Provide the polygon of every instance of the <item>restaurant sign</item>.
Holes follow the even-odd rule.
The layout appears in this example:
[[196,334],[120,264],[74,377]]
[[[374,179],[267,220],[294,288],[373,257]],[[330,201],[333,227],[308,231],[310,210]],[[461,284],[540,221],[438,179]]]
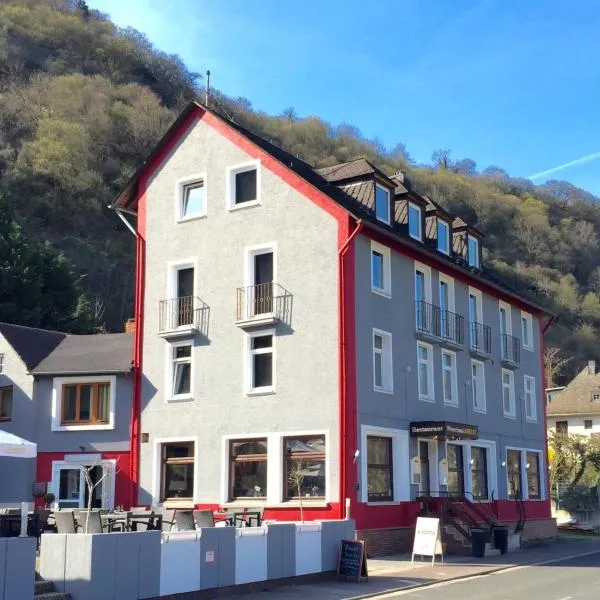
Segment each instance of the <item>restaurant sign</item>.
[[473,425],[444,421],[421,421],[410,423],[410,433],[411,437],[431,438],[442,439],[478,439],[478,427]]

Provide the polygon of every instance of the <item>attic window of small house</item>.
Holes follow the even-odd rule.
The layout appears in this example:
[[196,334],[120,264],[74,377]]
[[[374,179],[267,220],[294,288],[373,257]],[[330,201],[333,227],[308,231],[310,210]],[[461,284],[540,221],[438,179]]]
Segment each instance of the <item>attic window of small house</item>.
[[388,224],[390,223],[390,191],[384,187],[376,183],[375,196],[375,213],[378,220]]
[[473,267],[480,268],[480,254],[479,241],[476,237],[469,235],[468,238],[468,264]]
[[447,255],[449,254],[449,225],[445,220],[437,219],[437,250]]
[[420,207],[414,204],[409,203],[408,208],[408,219],[409,233],[410,237],[419,241],[422,241],[422,212]]

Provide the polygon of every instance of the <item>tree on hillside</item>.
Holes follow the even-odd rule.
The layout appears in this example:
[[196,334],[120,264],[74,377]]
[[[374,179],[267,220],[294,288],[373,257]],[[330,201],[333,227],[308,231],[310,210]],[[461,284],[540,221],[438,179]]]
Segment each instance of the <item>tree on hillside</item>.
[[453,163],[450,157],[451,155],[451,151],[447,149],[438,149],[433,152],[431,157],[434,167],[438,169],[443,169],[447,170],[451,168]]

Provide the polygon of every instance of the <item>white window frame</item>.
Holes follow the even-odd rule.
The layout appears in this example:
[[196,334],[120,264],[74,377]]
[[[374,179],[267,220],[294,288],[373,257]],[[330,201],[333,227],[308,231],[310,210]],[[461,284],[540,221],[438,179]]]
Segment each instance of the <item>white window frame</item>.
[[[166,348],[165,363],[166,367],[165,374],[165,402],[169,403],[191,401],[194,399],[195,383],[195,345],[191,339],[186,339],[166,343]],[[190,361],[191,365],[190,376],[190,394],[173,395],[174,385],[174,366],[177,359],[174,358],[175,348],[182,346],[191,346],[191,352]],[[184,362],[181,358],[178,362]]]
[[[299,506],[299,500],[283,500],[284,470],[284,439],[292,437],[325,436],[325,497],[317,500],[303,499],[303,507],[325,507],[328,503],[337,501],[337,493],[334,488],[331,476],[332,446],[328,430],[319,429],[319,430],[282,431],[274,432],[226,434],[222,437],[220,494],[221,506],[232,507],[246,506],[267,507],[292,507]],[[230,441],[240,439],[264,439],[267,438],[267,497],[259,499],[250,497],[231,501],[229,495],[230,461],[229,459]],[[208,497],[205,501],[213,501]]]
[[490,440],[478,439],[476,440],[453,440],[446,443],[446,457],[447,455],[447,444],[449,443],[463,447],[463,479],[465,492],[472,494],[472,483],[471,462],[472,458],[471,451],[471,447],[478,447],[487,449],[487,467],[488,499],[472,500],[470,501],[479,502],[488,502],[492,496],[497,497],[498,495],[497,463],[496,442]]
[[[261,181],[262,177],[261,170],[261,160],[251,160],[231,166],[226,168],[226,210],[230,212],[258,206],[261,204]],[[235,175],[255,169],[256,169],[256,191],[257,197],[255,200],[236,205],[235,200]]]
[[[360,461],[361,472],[360,479],[361,501],[373,506],[396,505],[411,498],[410,490],[409,455],[409,431],[368,425],[361,425],[361,438]],[[367,436],[388,437],[392,439],[392,461],[393,495],[393,501],[368,502],[368,471]]]
[[[467,251],[468,265],[476,268],[480,268],[480,241],[477,237],[467,234]],[[472,260],[470,249],[471,244],[469,243],[472,241],[475,243],[477,251],[475,256],[475,260]]]
[[[442,385],[443,401],[446,406],[458,407],[459,403],[457,372],[457,356],[455,352],[442,348],[441,355]],[[450,378],[451,382],[451,392],[453,400],[450,401],[445,398],[445,373],[448,369],[444,363],[444,356],[449,356],[451,359]]]
[[198,296],[198,263],[196,258],[189,258],[176,261],[171,261],[167,263],[167,282],[166,297],[168,300],[177,298],[178,276],[178,271],[187,268],[193,268],[194,272],[194,288],[193,293],[194,297]]
[[[391,298],[391,252],[390,248],[371,240],[370,260],[371,276],[371,291],[388,298]],[[377,252],[382,256],[382,267],[383,287],[379,288],[374,285],[373,276],[373,253]]]
[[[52,383],[51,431],[88,431],[111,430],[115,430],[116,391],[117,379],[116,375],[89,375],[91,376],[61,377],[53,377]],[[62,392],[64,384],[91,383],[96,382],[107,382],[110,386],[109,422],[105,424],[77,425],[63,425],[61,422],[62,398]]]
[[[244,370],[245,374],[244,381],[244,394],[247,396],[254,396],[272,394],[276,393],[276,331],[273,327],[268,329],[262,329],[245,333],[244,345],[245,349],[245,363]],[[272,385],[255,388],[252,387],[253,369],[253,356],[256,354],[264,354],[269,353],[267,349],[252,350],[252,339],[256,337],[268,336],[269,334],[272,338],[272,345],[271,349],[272,359]]]
[[[537,408],[536,385],[536,379],[533,377],[528,375],[524,375],[524,383],[523,381],[524,391],[523,395],[524,403],[524,409],[525,413],[526,421],[532,423],[537,423]],[[531,382],[531,406],[533,410],[532,414],[528,414],[527,389],[527,381]]]
[[[373,365],[373,390],[382,393],[393,394],[393,355],[392,334],[388,332],[379,329],[373,328],[372,335]],[[377,386],[375,374],[376,364],[375,358],[376,354],[381,354],[382,378],[382,386]],[[375,349],[375,336],[381,336],[382,340],[382,349]]]
[[447,310],[454,313],[455,312],[455,283],[453,278],[439,271],[438,291],[438,295],[439,305],[441,308],[441,283],[445,283],[448,288],[448,303]]
[[[483,316],[483,293],[479,289],[469,286],[468,291],[467,302],[468,302],[467,306],[469,329],[469,345],[472,349],[473,345],[472,343],[473,337],[471,325],[474,323],[484,323]],[[472,296],[476,299],[477,321],[471,321],[470,306],[470,298]]]
[[[391,193],[390,189],[376,182],[375,185],[375,196],[374,200],[375,206],[374,205],[376,219],[389,225],[390,224],[391,204]],[[380,219],[377,215],[377,199],[376,201],[377,193],[377,188],[384,191],[387,195],[387,219]]]
[[[430,402],[435,402],[435,391],[433,346],[427,343],[419,341],[417,344],[417,386],[420,400]],[[420,363],[426,364],[427,368],[428,390],[428,394],[422,394],[420,388]],[[419,356],[419,347],[427,348],[428,357],[426,362],[421,360]]]
[[[175,207],[175,219],[176,223],[186,222],[207,217],[208,192],[207,181],[207,175],[205,171],[197,174],[178,179],[175,181],[175,196],[176,200]],[[204,196],[204,203],[203,210],[197,213],[187,216],[183,216],[183,210],[184,194],[185,188],[199,182],[203,182]]]
[[[152,496],[152,505],[158,505],[162,503],[160,486],[161,484],[161,461],[162,457],[161,448],[163,444],[189,442],[194,443],[194,470],[193,503],[194,505],[200,502],[199,497],[199,475],[198,471],[199,459],[199,438],[196,436],[182,436],[176,437],[157,438],[154,440],[153,463]],[[163,503],[167,506],[178,506],[177,500],[168,500]],[[185,505],[189,505],[189,500],[185,500]]]
[[273,255],[273,283],[277,282],[278,247],[277,242],[270,242],[249,246],[244,248],[244,269],[245,285],[246,287],[254,285],[255,276],[254,269],[254,258],[258,255],[272,253]]
[[[522,347],[529,351],[534,351],[533,326],[533,318],[531,314],[521,310],[521,335]],[[525,334],[526,332],[529,343],[526,346],[525,341]]]
[[[415,203],[408,202],[407,214],[408,232],[410,237],[418,241],[423,241],[423,209]],[[410,218],[411,208],[416,210],[419,214],[418,227],[418,236],[413,235],[411,232],[411,228],[410,226],[411,222]]]
[[[504,417],[511,418],[516,418],[516,408],[515,385],[515,379],[513,371],[506,369],[501,369],[502,385],[502,399],[503,411]],[[508,389],[509,397],[509,410],[507,411],[504,404],[504,395],[505,389]],[[508,386],[504,383],[504,378],[505,374],[509,376],[509,382]]]
[[[504,460],[506,487],[506,498],[508,499],[509,482],[508,479],[508,467],[507,450],[520,451],[521,480],[522,500],[527,500],[539,502],[546,500],[546,491],[545,462],[545,454],[543,450],[532,448],[526,448],[511,446],[505,446]],[[539,475],[540,499],[529,499],[527,476],[527,452],[537,453],[539,456]]]
[[[443,254],[450,255],[451,246],[450,243],[450,225],[447,221],[438,218],[437,221],[436,233],[437,237],[437,250]],[[442,226],[442,230],[444,227],[447,235],[445,236],[447,249],[443,250],[440,246],[440,226]]]
[[416,302],[416,274],[418,270],[424,274],[424,292],[425,296],[423,299],[423,301],[430,303],[432,302],[432,272],[431,267],[422,263],[415,261],[414,266],[413,284],[415,292],[414,295]]
[[[484,414],[487,412],[487,405],[485,383],[485,363],[479,360],[471,359],[471,389],[473,411]],[[477,382],[472,372],[474,364],[480,368],[481,378],[482,406],[477,406],[475,402],[475,394],[479,391],[477,388]]]
[[511,335],[513,330],[512,325],[512,309],[511,305],[499,299],[499,306],[498,310],[500,326],[500,333],[502,334],[501,318],[500,313],[501,315],[501,309],[505,309],[507,317],[506,322],[506,330],[504,333]]

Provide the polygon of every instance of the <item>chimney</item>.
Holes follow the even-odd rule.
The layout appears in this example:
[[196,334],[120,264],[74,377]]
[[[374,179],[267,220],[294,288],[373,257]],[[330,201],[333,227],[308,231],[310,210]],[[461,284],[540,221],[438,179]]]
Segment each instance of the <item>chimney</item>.
[[588,361],[588,374],[593,375],[597,374],[596,373],[596,365],[595,360],[592,360]]
[[125,324],[124,329],[125,334],[126,333],[135,334],[136,328],[136,323],[134,318],[129,318]]
[[397,170],[393,175],[393,177],[403,183],[405,179],[405,172],[402,170]]

